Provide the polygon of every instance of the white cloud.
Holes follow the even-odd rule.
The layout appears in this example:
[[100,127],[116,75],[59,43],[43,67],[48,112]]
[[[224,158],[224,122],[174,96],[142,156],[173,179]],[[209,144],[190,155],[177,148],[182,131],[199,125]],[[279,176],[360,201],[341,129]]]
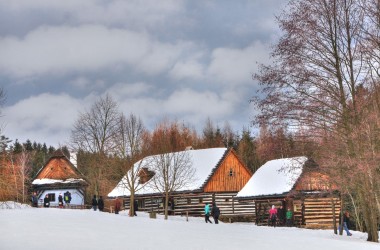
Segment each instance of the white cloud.
[[218,48],[213,51],[211,56],[212,60],[209,66],[208,71],[209,77],[214,78],[220,82],[230,85],[238,85],[250,83],[252,80],[252,75],[257,69],[257,62],[264,62],[268,61],[268,49],[260,42],[256,42],[248,47],[242,49],[222,48]]
[[198,53],[200,54],[187,59],[177,61],[174,66],[170,71],[169,73],[170,77],[171,77],[176,80],[181,80],[186,78],[195,79],[200,79],[204,77],[204,71],[205,65],[199,62],[200,56],[201,58],[202,53]]
[[70,131],[74,122],[77,118],[78,111],[82,109],[92,102],[93,97],[91,95],[84,99],[80,100],[75,99],[66,94],[54,95],[48,93],[44,93],[37,96],[33,96],[20,101],[14,105],[4,108],[3,112],[6,122],[4,132],[4,134],[12,139],[12,140],[19,139],[19,141],[24,142],[28,139],[32,141],[49,143],[49,145],[57,146],[57,142],[64,144],[69,140]]
[[121,29],[109,29],[103,26],[95,25],[83,25],[85,26],[72,27],[66,26],[54,27],[46,26],[30,32],[22,40],[14,37],[0,38],[0,71],[7,73],[13,76],[30,76],[44,74],[63,74],[72,71],[94,71],[106,68],[111,68],[115,65],[120,64],[125,64],[139,71],[152,74],[157,74],[171,67],[184,49],[188,48],[189,44],[181,42],[175,44],[161,43],[152,39],[147,34],[134,32]]
[[107,93],[108,93],[118,101],[122,101],[129,98],[136,98],[147,95],[151,94],[153,91],[153,87],[144,82],[128,83],[123,82],[119,82],[112,86],[112,87],[108,88]]

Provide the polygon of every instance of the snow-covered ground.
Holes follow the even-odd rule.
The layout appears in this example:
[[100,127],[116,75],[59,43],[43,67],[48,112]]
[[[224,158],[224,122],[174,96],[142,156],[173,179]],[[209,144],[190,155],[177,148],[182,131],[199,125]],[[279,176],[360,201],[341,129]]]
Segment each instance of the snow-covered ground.
[[16,206],[16,209],[0,209],[0,250],[65,249],[109,249],[146,249],[161,250],[179,249],[183,250],[192,249],[210,249],[214,250],[223,249],[270,249],[293,250],[325,250],[329,249],[360,250],[380,249],[380,244],[366,242],[366,234],[354,231],[352,237],[334,235],[331,230],[312,230],[293,228],[279,228],[259,227],[249,223],[234,223],[206,224],[203,219],[190,217],[188,223],[185,217],[171,217],[166,222],[161,215],[154,219],[150,219],[147,213],[138,213],[137,217],[129,217],[123,212],[118,215],[89,210],[75,210],[51,208],[28,208],[24,206]]

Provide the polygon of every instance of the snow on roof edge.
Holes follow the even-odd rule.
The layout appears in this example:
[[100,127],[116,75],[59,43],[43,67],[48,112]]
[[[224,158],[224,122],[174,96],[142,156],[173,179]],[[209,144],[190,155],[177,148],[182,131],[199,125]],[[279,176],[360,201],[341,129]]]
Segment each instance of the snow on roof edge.
[[[192,157],[193,165],[196,169],[196,176],[198,180],[193,186],[178,190],[178,192],[195,191],[202,188],[205,182],[209,177],[212,171],[217,165],[228,150],[227,148],[209,148],[207,149],[189,150],[179,151],[181,152],[188,151]],[[123,182],[124,176],[117,185],[107,196],[111,198],[116,197],[129,196],[130,193],[128,189],[124,187]],[[134,194],[136,195],[151,194],[160,193],[149,189],[146,184],[146,186]],[[152,154],[152,156],[148,156],[139,161],[135,163],[135,165],[147,158],[157,156]]]
[[240,190],[236,196],[238,198],[247,198],[271,196],[280,195],[286,195],[293,187],[296,182],[303,172],[303,168],[308,159],[308,158],[304,156],[298,157],[278,159],[269,161],[260,167],[242,189]]

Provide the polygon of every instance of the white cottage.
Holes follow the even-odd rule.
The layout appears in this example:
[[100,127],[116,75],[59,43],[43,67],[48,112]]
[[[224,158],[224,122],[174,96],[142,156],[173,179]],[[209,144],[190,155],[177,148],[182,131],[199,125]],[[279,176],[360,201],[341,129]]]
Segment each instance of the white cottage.
[[50,199],[50,206],[58,206],[58,197],[60,193],[63,197],[65,192],[70,192],[71,196],[71,200],[70,205],[75,206],[80,206],[84,205],[84,200],[86,188],[88,184],[83,175],[70,161],[63,153],[60,149],[53,154],[53,155],[39,171],[32,183],[33,190],[36,191],[39,201],[39,205],[43,204],[43,199],[47,194]]

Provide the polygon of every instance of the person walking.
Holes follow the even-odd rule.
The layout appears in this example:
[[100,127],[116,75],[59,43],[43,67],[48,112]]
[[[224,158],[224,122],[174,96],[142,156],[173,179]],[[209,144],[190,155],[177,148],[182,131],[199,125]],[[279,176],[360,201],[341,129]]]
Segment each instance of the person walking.
[[48,208],[50,205],[50,200],[47,194],[44,199],[44,207]]
[[205,212],[205,222],[208,223],[208,222],[212,224],[211,220],[209,219],[210,213],[210,207],[208,203],[206,203],[205,206],[204,210]]
[[92,201],[92,207],[95,212],[97,209],[98,203],[96,197],[96,195],[94,195]]
[[63,208],[63,197],[61,193],[60,193],[58,197],[58,202],[59,208]]
[[98,207],[99,211],[103,212],[104,206],[104,202],[102,198],[102,196],[100,196],[98,200]]
[[134,200],[134,207],[133,205],[134,216],[137,216],[137,213],[136,213],[138,210],[138,201],[136,200]]
[[269,211],[269,221],[271,226],[276,227],[277,214],[277,210],[273,204],[272,207]]
[[350,225],[350,215],[348,211],[345,211],[343,215],[343,225],[341,225],[346,232],[347,234],[347,236],[352,236],[352,232],[351,234],[348,228]]
[[119,212],[121,208],[121,203],[118,197],[117,199],[116,197],[115,202],[115,214],[119,214]]
[[36,207],[37,209],[38,205],[38,200],[36,192],[33,192],[31,197],[31,201],[32,207]]
[[293,226],[293,222],[292,224],[293,220],[292,221],[293,217],[293,213],[289,207],[286,213],[286,226],[289,227]]
[[219,214],[220,216],[220,211],[219,206],[218,208],[216,204],[215,201],[212,205],[211,213],[213,217],[215,224],[218,224]]

